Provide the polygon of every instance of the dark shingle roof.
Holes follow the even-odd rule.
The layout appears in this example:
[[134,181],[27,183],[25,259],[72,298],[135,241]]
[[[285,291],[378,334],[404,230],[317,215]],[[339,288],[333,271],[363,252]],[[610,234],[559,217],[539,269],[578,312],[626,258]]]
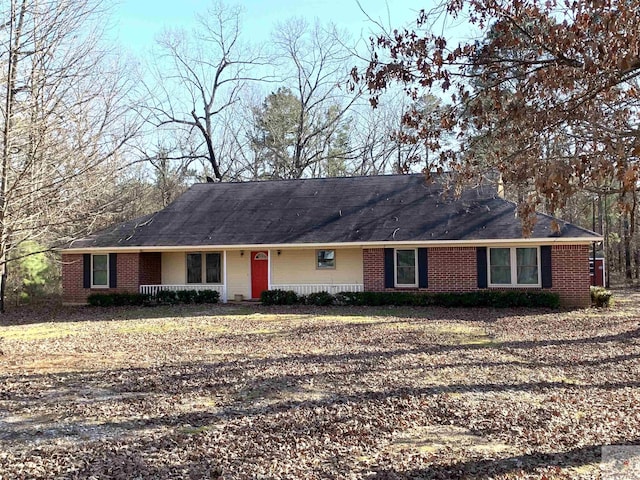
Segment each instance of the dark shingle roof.
[[[466,190],[460,197],[442,196],[442,187],[437,183],[427,184],[423,175],[378,176],[270,181],[261,182],[196,184],[169,206],[154,214],[121,224],[72,243],[69,248],[156,246],[178,246],[282,244],[456,240],[522,239],[522,226],[515,215],[515,205],[497,196],[494,189],[487,187]],[[552,217],[538,214],[532,238],[578,237],[586,239],[599,237],[592,232],[561,221],[561,231],[555,234],[552,229]]]

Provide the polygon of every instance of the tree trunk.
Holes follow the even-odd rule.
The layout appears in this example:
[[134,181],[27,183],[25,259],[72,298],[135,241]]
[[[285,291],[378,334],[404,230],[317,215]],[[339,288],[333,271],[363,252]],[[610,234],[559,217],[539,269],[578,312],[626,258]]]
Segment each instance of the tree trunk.
[[17,58],[26,6],[26,2],[22,2],[19,15],[16,22],[16,6],[14,0],[10,2],[10,16],[8,24],[8,42],[9,48],[7,64],[7,82],[5,86],[5,115],[3,133],[2,161],[0,167],[0,314],[5,312],[6,272],[8,236],[8,229],[6,223],[8,209],[7,200],[9,158],[11,154],[11,129],[12,125],[17,66]]
[[603,199],[604,205],[604,225],[603,232],[604,243],[603,248],[604,252],[605,276],[604,282],[607,289],[610,285],[610,276],[611,258],[612,252],[610,252],[609,235],[610,230],[608,210],[607,199],[607,194],[605,194]]
[[625,217],[623,221],[623,238],[624,258],[625,280],[631,281],[633,277],[632,274],[631,249],[631,237],[630,230],[629,214],[625,212]]

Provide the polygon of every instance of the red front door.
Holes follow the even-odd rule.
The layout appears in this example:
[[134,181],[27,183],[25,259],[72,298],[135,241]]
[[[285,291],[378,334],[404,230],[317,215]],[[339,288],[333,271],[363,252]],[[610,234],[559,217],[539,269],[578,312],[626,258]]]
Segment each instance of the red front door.
[[251,297],[254,299],[260,298],[261,293],[266,290],[268,290],[268,251],[253,251],[251,254]]

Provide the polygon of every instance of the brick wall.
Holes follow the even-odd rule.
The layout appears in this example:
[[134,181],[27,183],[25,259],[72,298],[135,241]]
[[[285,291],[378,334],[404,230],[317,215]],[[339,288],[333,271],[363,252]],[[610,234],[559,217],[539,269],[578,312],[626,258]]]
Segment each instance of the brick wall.
[[452,292],[450,291],[463,292],[472,291],[477,289],[477,264],[476,251],[475,247],[440,247],[440,248],[428,248],[428,291],[437,292]]
[[[140,254],[136,253],[117,253],[117,289],[106,289],[107,292],[137,292],[139,287],[140,269]],[[103,292],[106,290],[102,289],[100,290]]]
[[571,306],[580,306],[585,307],[590,305],[589,245],[556,245],[552,247],[552,279],[553,285],[551,290],[559,294],[564,305]]
[[[428,249],[428,289],[384,288],[384,248],[363,249],[364,291],[396,291],[461,292],[477,290],[477,278],[476,251],[475,247],[439,247]],[[563,305],[585,307],[590,305],[588,258],[588,245],[553,245],[552,250],[552,291],[559,294]]]
[[154,285],[161,284],[161,274],[162,254],[158,252],[142,252],[139,257],[139,279],[140,285]]
[[365,248],[363,251],[363,275],[364,291],[384,291],[384,248]]
[[83,287],[83,254],[62,254],[62,270],[63,302],[71,304],[86,303],[87,291]]
[[117,253],[117,288],[97,288],[91,289],[83,287],[83,254],[62,254],[62,262],[63,302],[67,304],[84,304],[91,293],[111,293],[138,292],[140,284],[161,284],[161,253],[153,252],[139,253]]

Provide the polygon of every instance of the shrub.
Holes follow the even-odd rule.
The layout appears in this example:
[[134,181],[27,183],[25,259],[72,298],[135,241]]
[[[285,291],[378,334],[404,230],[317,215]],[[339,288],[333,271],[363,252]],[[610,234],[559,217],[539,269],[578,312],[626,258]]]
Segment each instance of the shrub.
[[378,306],[414,306],[475,307],[509,308],[514,307],[537,308],[558,308],[560,303],[558,294],[550,292],[538,291],[508,290],[483,290],[471,292],[443,292],[439,293],[411,292],[341,292],[333,296],[326,292],[313,293],[306,296],[297,296],[294,291],[272,290],[263,292],[261,298],[263,305],[289,305],[296,304],[321,305]]
[[157,303],[162,304],[167,304],[174,305],[179,303],[179,299],[176,291],[166,290],[160,290],[155,296]]
[[320,292],[312,293],[304,297],[304,303],[308,305],[325,306],[333,305],[335,302],[334,296],[325,291]]
[[484,290],[483,291],[467,292],[418,293],[408,292],[341,292],[336,297],[337,304],[346,305],[354,305],[383,306],[387,305],[400,306],[431,306],[454,307],[492,307],[497,308],[520,307],[540,307],[557,308],[559,304],[559,297],[556,293],[535,291],[508,291]]
[[111,295],[112,301],[114,306],[123,306],[128,305],[129,301],[129,295],[126,293],[114,293],[112,294]]
[[193,301],[198,304],[207,303],[218,303],[219,299],[219,292],[212,290],[201,290],[197,291],[193,297]]
[[113,294],[106,294],[94,293],[89,295],[87,299],[88,303],[92,306],[107,307],[115,305],[114,304]]
[[154,296],[138,293],[94,293],[88,296],[88,301],[89,305],[94,306],[106,307],[115,306],[137,306],[157,304],[166,304],[175,305],[181,303],[217,303],[219,300],[219,292],[212,290],[203,290],[167,291],[161,290]]
[[359,302],[359,297],[360,298],[356,292],[340,292],[335,295],[335,303],[339,305],[359,305],[358,300]]
[[88,301],[89,305],[94,306],[106,307],[115,306],[127,306],[131,305],[138,306],[149,304],[151,298],[148,294],[132,293],[110,293],[108,294],[94,293],[88,296]]
[[602,307],[607,307],[611,306],[613,293],[603,287],[596,287],[592,286],[590,289],[591,301],[592,305],[599,308]]
[[146,305],[150,305],[152,298],[152,296],[148,294],[136,293],[132,293],[134,294],[129,294],[129,305],[138,306]]
[[177,301],[180,303],[186,304],[193,303],[194,300],[197,294],[197,290],[180,290],[176,292]]
[[261,293],[261,303],[264,305],[293,305],[301,302],[297,294],[293,291],[289,290],[288,291],[277,289],[272,290],[266,290]]

